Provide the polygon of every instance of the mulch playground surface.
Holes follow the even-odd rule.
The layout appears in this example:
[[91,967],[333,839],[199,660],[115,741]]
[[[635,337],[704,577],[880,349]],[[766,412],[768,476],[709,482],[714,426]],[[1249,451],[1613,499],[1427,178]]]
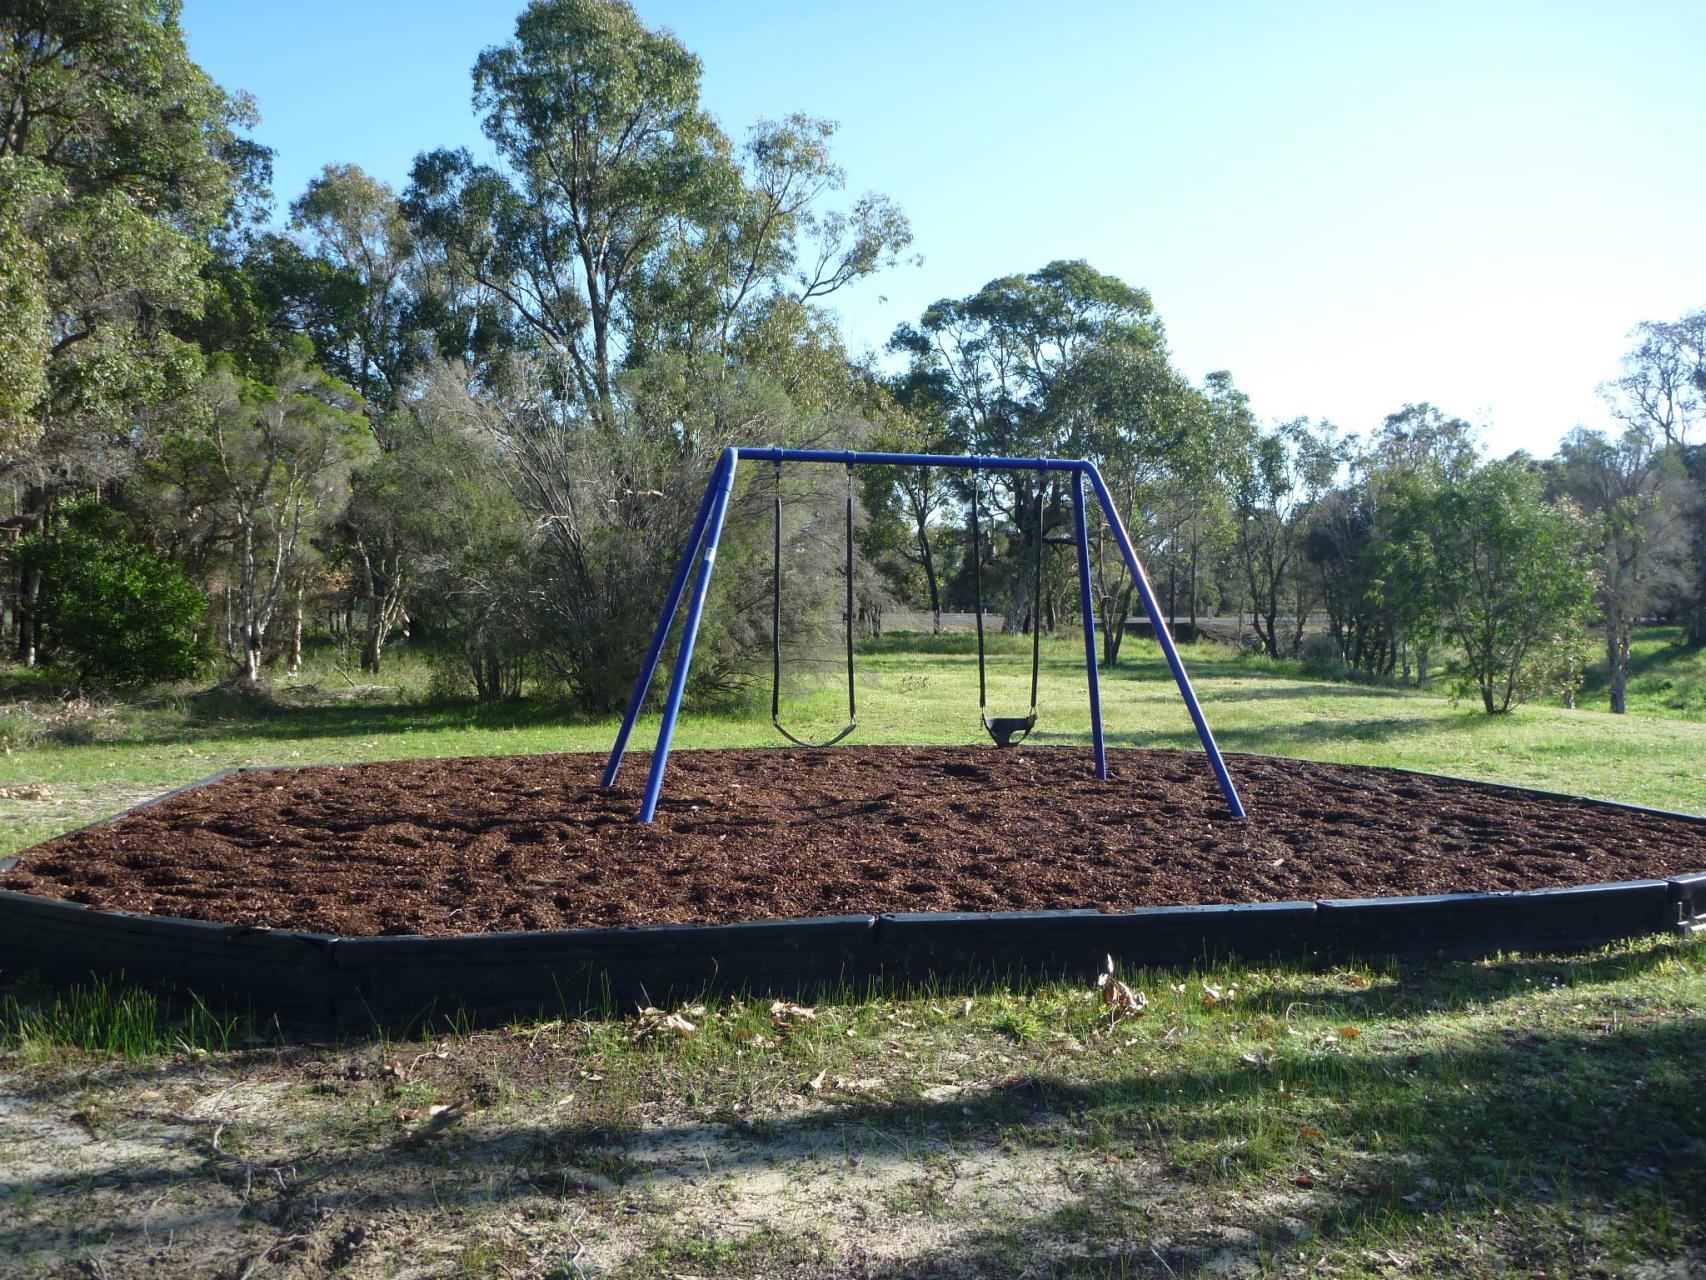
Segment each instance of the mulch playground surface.
[[648,757],[630,756],[619,788],[598,790],[603,756],[584,754],[430,760],[244,773],[28,850],[0,887],[107,908],[346,935],[471,933],[889,912],[1093,908],[1114,912],[1146,906],[1523,889],[1654,877],[1706,870],[1706,824],[1365,767],[1242,756],[1229,760],[1250,817],[1233,822],[1202,754],[1173,751],[1111,751],[1111,781],[1097,782],[1084,749],[884,748],[675,752],[654,826],[633,822]]

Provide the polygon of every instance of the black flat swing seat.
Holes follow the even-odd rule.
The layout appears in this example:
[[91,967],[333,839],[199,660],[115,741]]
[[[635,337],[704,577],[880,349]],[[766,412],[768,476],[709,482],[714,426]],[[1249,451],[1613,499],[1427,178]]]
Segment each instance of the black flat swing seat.
[[983,717],[983,725],[997,746],[1004,747],[1016,745],[1024,740],[1037,724],[1037,716],[1034,712],[1026,717]]

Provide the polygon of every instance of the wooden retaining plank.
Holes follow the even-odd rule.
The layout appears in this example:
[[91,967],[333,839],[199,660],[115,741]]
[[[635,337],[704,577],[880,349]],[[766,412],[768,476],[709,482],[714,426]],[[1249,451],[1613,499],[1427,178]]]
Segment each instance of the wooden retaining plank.
[[1109,955],[1121,966],[1160,967],[1230,958],[1255,959],[1305,955],[1315,947],[1314,902],[1292,902],[1149,908],[1130,912],[1056,911],[1014,913],[892,913],[878,917],[875,956],[884,976],[906,982],[970,973],[1022,972],[1038,976],[1090,976],[1098,973]]
[[1321,942],[1332,949],[1367,954],[1484,953],[1493,949],[1524,950],[1592,945],[1675,928],[1672,889],[1667,881],[1646,880],[1490,894],[1462,894],[1391,898],[1322,900],[1318,905]]
[[333,968],[329,935],[249,928],[167,917],[105,911],[78,904],[0,890],[0,967],[13,971],[34,970],[59,979],[118,978],[157,989],[176,988],[262,1012],[323,1022],[329,1019],[333,999],[351,984]]
[[363,1017],[388,1024],[460,1013],[482,1020],[545,1012],[568,1013],[666,1003],[699,996],[709,990],[782,995],[861,987],[869,974],[873,917],[860,915],[719,925],[671,925],[448,937],[340,938],[333,946],[333,963],[355,978]]

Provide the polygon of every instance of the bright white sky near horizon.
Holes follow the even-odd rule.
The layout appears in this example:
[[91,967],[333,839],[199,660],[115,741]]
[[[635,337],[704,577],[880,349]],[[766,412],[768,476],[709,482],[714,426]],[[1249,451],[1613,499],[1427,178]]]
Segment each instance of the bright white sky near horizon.
[[[853,349],[880,349],[894,327],[932,302],[1059,258],[1080,258],[1151,291],[1180,367],[1192,377],[1229,368],[1264,419],[1311,415],[1360,432],[1406,402],[1424,400],[1481,425],[1490,450],[1548,453],[1573,425],[1605,425],[1595,385],[1615,375],[1633,325],[1706,307],[1706,2],[1340,4],[900,2],[637,0],[643,21],[672,29],[704,62],[703,101],[737,140],[754,120],[800,111],[840,122],[835,155],[848,173],[848,195],[874,189],[895,197],[911,218],[924,265],[893,270],[835,300]],[[486,150],[470,101],[470,68],[481,49],[509,39],[523,0],[297,0],[285,11],[239,0],[186,0],[184,22],[193,56],[222,84],[257,96],[281,210],[325,163],[353,162],[401,189],[415,154],[442,145]]]

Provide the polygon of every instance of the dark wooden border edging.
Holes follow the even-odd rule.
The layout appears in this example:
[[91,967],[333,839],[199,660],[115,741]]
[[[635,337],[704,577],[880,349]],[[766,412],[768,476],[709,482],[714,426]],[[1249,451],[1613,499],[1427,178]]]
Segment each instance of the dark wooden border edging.
[[[453,1017],[477,1023],[669,1003],[712,991],[815,997],[834,990],[916,985],[940,980],[1094,976],[1107,954],[1127,968],[1180,966],[1207,960],[1262,960],[1573,949],[1662,932],[1706,936],[1706,871],[1672,878],[1503,893],[1151,908],[1122,913],[1071,911],[858,915],[715,925],[676,925],[435,937],[341,937],[104,910],[0,889],[0,970],[35,970],[59,980],[99,975],[201,995],[293,1024],[358,1033],[418,1027]],[[133,812],[240,771],[226,770],[131,807]],[[1702,824],[1706,818],[1601,801],[1590,802]],[[1483,782],[1514,792],[1583,799]]]

